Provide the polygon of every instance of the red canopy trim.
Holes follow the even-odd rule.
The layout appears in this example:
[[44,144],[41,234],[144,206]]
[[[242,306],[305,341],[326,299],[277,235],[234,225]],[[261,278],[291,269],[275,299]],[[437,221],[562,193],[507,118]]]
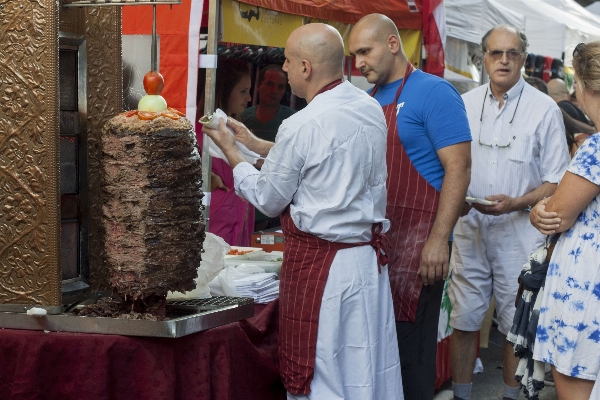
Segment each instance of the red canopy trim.
[[385,1],[345,0],[240,0],[241,2],[280,12],[353,24],[366,15],[373,13],[381,13],[392,19],[398,28],[405,29],[421,30],[423,25],[422,18],[422,0],[389,0]]

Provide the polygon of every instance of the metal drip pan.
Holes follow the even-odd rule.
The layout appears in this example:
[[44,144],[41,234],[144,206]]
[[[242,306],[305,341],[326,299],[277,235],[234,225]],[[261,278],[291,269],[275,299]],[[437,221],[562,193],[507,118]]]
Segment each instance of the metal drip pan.
[[253,298],[246,298],[218,296],[213,298],[176,301],[168,301],[166,314],[169,319],[164,321],[134,320],[116,318],[76,316],[70,312],[60,314],[37,317],[27,315],[23,313],[5,312],[0,312],[0,328],[88,333],[175,338],[180,337],[254,316]]

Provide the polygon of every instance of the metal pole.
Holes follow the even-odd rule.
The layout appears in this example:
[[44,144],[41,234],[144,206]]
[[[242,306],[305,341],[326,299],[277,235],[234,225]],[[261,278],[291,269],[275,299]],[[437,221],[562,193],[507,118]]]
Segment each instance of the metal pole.
[[[207,49],[207,55],[217,55],[218,30],[218,0],[209,0],[208,34]],[[214,112],[215,102],[216,64],[214,68],[206,68],[206,72],[204,114],[206,115]],[[207,144],[207,135],[204,134],[202,153],[202,171],[203,185],[202,189],[205,194],[210,193],[212,163]],[[210,203],[209,201],[203,211],[207,232],[209,227]]]
[[157,50],[157,43],[156,20],[156,6],[154,3],[153,8],[153,16],[152,33],[151,56],[151,70],[153,71],[157,71],[158,73]]

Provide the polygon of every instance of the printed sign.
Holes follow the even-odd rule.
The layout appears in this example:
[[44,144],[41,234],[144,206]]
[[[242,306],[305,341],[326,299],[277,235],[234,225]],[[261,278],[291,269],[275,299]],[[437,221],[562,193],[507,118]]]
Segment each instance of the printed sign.
[[243,3],[231,0],[222,0],[223,32],[221,41],[233,43],[237,43],[253,45],[260,45],[276,47],[284,47],[287,39],[293,30],[303,25],[303,18],[299,16],[282,13]]

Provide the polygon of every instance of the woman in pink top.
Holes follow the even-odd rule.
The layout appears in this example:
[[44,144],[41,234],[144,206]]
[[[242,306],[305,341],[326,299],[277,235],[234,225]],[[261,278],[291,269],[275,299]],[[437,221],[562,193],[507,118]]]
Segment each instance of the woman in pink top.
[[[213,157],[212,162],[209,232],[221,237],[229,244],[235,246],[250,246],[250,238],[254,225],[254,207],[249,203],[235,194],[232,168],[223,160]],[[248,64],[240,60],[219,58],[218,63],[215,93],[215,109],[219,108],[232,118],[238,118],[251,100],[250,92],[251,80]],[[204,114],[204,88],[205,76],[202,72],[199,76],[199,86],[197,120]],[[196,121],[196,135],[199,149],[201,153],[203,140],[202,126]]]

